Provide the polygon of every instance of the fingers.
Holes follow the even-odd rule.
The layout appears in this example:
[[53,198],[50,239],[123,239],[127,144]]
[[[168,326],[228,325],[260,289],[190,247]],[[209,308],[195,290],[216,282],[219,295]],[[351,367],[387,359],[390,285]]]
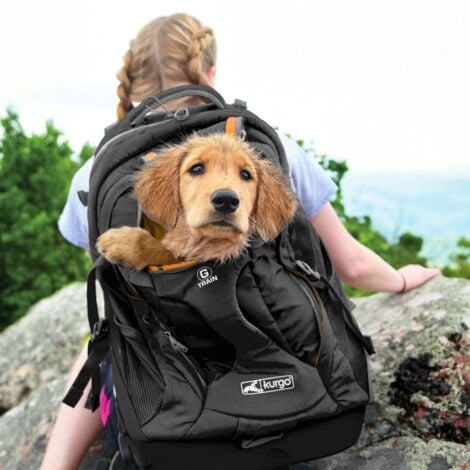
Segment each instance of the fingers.
[[425,268],[420,266],[421,270],[421,274],[424,278],[426,280],[430,279],[438,275],[442,274],[440,269],[436,268]]
[[404,276],[406,280],[407,292],[423,284],[432,278],[438,275],[442,275],[441,269],[437,268],[427,268],[423,266],[415,264],[407,265],[399,269],[400,273]]
[[442,273],[441,269],[437,268],[427,268],[435,275],[441,275]]

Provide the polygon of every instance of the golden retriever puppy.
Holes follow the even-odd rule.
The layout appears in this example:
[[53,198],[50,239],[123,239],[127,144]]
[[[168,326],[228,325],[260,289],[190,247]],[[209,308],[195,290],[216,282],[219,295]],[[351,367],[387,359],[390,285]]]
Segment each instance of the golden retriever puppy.
[[[247,143],[224,134],[215,134],[207,136],[194,136],[177,146],[172,147],[153,157],[137,175],[134,192],[145,216],[143,227],[125,227],[109,230],[98,238],[97,247],[108,261],[139,270],[151,265],[170,264],[185,260],[217,260],[221,262],[237,257],[248,244],[251,234],[256,230],[264,241],[273,240],[293,217],[297,203],[297,199],[283,180],[283,175],[267,161],[259,158],[256,153]],[[150,232],[154,232],[154,223],[164,228],[164,238],[158,241]]]

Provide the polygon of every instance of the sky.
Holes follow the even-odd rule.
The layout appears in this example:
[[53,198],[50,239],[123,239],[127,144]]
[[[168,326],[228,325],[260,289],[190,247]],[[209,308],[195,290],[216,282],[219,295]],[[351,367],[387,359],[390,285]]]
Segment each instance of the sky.
[[77,152],[85,142],[97,145],[105,127],[115,120],[116,86],[115,74],[122,64],[122,56],[140,27],[154,17],[177,12],[189,12],[215,30],[219,52],[215,87],[230,101],[238,97],[248,102],[249,108],[272,125],[313,145],[318,153],[348,162],[352,172],[418,172],[470,174],[470,2],[466,0],[329,0],[262,0],[134,1],[17,0],[0,2],[0,114],[4,115],[7,106],[13,106],[19,113],[22,124],[28,132],[42,132],[46,119],[52,119]]

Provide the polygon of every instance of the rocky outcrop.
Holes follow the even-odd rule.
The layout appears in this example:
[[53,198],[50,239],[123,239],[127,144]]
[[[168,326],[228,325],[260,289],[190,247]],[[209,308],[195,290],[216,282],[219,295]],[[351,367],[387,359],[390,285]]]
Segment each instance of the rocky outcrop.
[[367,298],[353,299],[357,306],[354,313],[364,332],[371,335],[377,352],[369,361],[372,374],[375,398],[374,403],[368,407],[365,424],[359,442],[352,448],[338,455],[316,461],[312,466],[316,470],[344,469],[419,470],[437,470],[454,468],[464,470],[470,467],[470,449],[469,445],[470,420],[470,282],[461,279],[437,277],[419,288],[405,294],[377,294]]
[[356,315],[364,330],[374,338],[377,354],[371,358],[370,365],[373,373],[376,404],[373,410],[373,422],[381,425],[371,427],[363,444],[367,444],[385,436],[379,428],[389,428],[387,433],[411,434],[424,439],[438,438],[461,443],[468,443],[470,427],[470,282],[463,280],[440,277],[405,295],[390,295],[380,294],[358,301]]
[[332,457],[311,462],[311,470],[351,470],[355,469],[366,470],[441,470],[454,469],[467,470],[465,466],[469,460],[468,451],[458,444],[451,442],[434,439],[427,441],[414,437],[398,437],[387,439],[378,443],[361,448],[357,447],[350,451],[344,452]]
[[[67,379],[67,373],[58,378],[45,383],[31,394],[17,406],[13,408],[0,417],[0,470],[14,470],[39,469],[55,419],[57,409],[63,397]],[[84,470],[95,469],[96,464],[101,458],[107,442],[104,433],[94,442],[80,468]]]
[[89,331],[86,312],[86,284],[73,284],[59,291],[52,296],[39,302],[31,308],[28,314],[0,334],[0,410],[7,410],[13,407],[26,398],[32,391],[65,373],[70,370],[71,365],[83,346]]
[[[470,359],[470,281],[438,277],[418,289],[402,295],[378,294],[367,298],[354,300],[357,306],[354,312],[363,329],[373,336],[377,352],[370,360],[375,392],[375,402],[369,406],[363,431],[358,443],[348,451],[310,463],[315,470],[406,470],[438,470],[452,468],[464,470],[470,468],[469,427]],[[38,468],[65,384],[66,374],[79,351],[88,327],[85,312],[85,289],[83,285],[73,285],[34,306],[26,317],[0,335],[1,367],[0,392],[2,407],[9,410],[0,417],[0,469]],[[81,469],[92,469],[102,450],[103,444],[101,439],[92,449]]]
[[[0,470],[18,470],[39,468],[55,418],[58,407],[64,395],[66,381],[72,365],[86,341],[89,331],[86,312],[86,285],[81,283],[68,286],[33,306],[26,316],[0,334],[0,409],[5,412],[0,417]],[[103,447],[103,441],[101,437],[91,450],[84,464],[86,468],[94,468],[94,463],[99,457],[99,452]],[[98,303],[102,306],[101,296]]]

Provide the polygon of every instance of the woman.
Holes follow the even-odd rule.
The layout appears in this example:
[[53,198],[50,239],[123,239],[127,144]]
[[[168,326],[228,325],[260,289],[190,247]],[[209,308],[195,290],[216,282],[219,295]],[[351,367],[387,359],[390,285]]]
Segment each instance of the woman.
[[[124,56],[124,64],[117,75],[120,83],[117,91],[119,98],[117,113],[118,119],[122,119],[135,103],[170,87],[188,83],[213,85],[215,76],[216,44],[212,30],[202,24],[196,19],[184,13],[155,19],[142,28]],[[284,136],[280,136],[285,148],[290,168],[293,188],[316,230],[327,248],[341,281],[354,287],[375,291],[392,292],[404,292],[412,289],[439,273],[438,269],[430,269],[415,265],[404,266],[397,271],[369,249],[359,243],[346,231],[329,202],[337,188],[326,172],[295,143]],[[115,436],[114,402],[112,398],[112,383],[108,380],[100,399],[100,409],[93,413],[83,407],[89,388],[85,392],[80,402],[73,408],[61,404],[43,463],[42,469],[75,469],[104,424],[111,435]],[[88,179],[92,161],[90,160],[75,175],[66,205],[59,222],[59,228],[66,239],[78,246],[88,249],[88,242],[86,210],[78,200],[77,190],[88,190]],[[86,348],[84,348],[72,370],[70,382],[74,378],[86,358]],[[105,374],[109,375],[109,368],[105,370]]]

